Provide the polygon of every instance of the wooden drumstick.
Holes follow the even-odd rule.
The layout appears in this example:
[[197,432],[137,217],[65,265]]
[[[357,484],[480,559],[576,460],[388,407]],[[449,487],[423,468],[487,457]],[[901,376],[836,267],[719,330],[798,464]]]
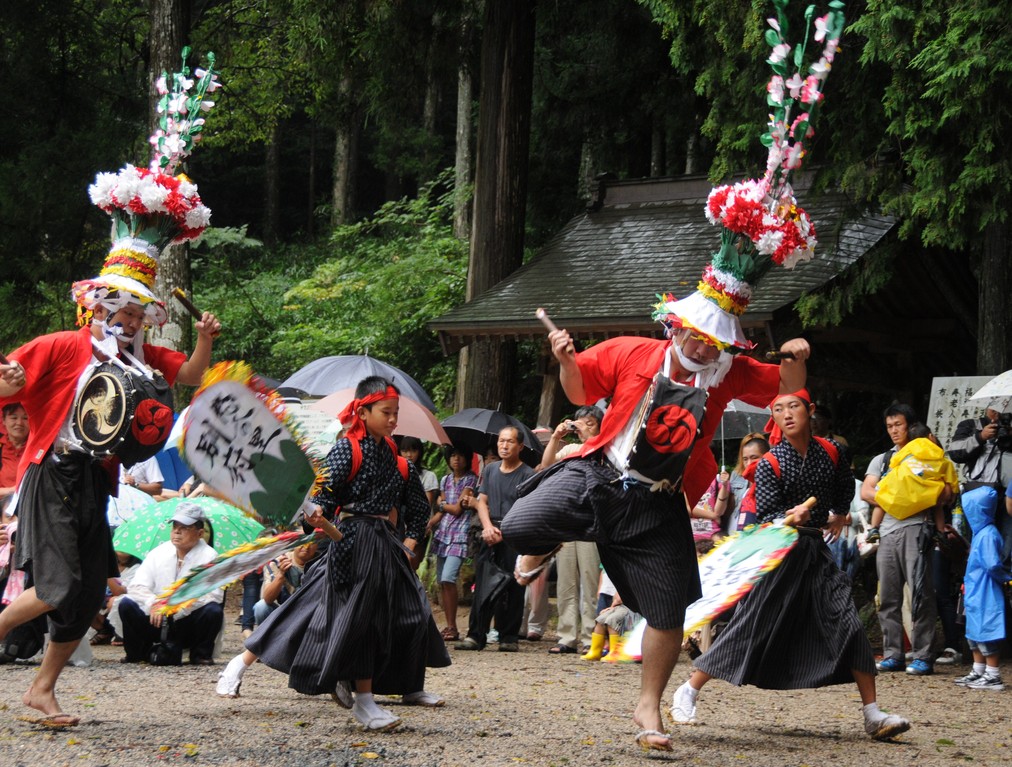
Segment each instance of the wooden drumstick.
[[[560,330],[554,323],[543,308],[539,308],[535,312],[536,316],[542,323],[545,326],[549,333]],[[566,348],[566,353],[575,354],[575,349],[571,342]]]
[[173,291],[173,295],[191,315],[198,321],[202,319],[202,313],[187,297],[184,291],[181,288],[177,287]]
[[793,360],[797,357],[791,352],[767,351],[765,354],[765,360],[772,362],[784,360]]
[[9,365],[10,363],[8,359],[1,351],[0,353],[0,364]]
[[[816,496],[812,496],[805,500],[801,505],[806,507],[809,511],[814,507],[817,502]],[[794,514],[790,514],[785,517],[784,524],[786,525],[795,526]]]

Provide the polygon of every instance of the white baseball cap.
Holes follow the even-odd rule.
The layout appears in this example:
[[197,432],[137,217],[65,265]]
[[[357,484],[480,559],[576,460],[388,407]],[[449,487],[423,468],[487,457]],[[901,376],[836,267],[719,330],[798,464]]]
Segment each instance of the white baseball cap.
[[179,503],[171,520],[190,527],[198,522],[203,522],[206,518],[202,508],[196,503],[184,501]]

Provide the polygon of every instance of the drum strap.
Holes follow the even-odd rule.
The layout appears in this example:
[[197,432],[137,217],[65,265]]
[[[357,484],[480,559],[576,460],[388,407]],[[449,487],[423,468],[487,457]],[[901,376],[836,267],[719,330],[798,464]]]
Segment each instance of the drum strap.
[[[117,349],[119,354],[110,354],[105,345],[92,337],[92,342],[93,348],[99,351],[102,355],[107,357],[109,362],[119,367],[126,372],[142,375],[149,380],[153,380],[154,376],[153,371],[126,349]],[[129,364],[126,363],[120,358],[119,353],[126,357]],[[114,339],[110,339],[115,343]]]

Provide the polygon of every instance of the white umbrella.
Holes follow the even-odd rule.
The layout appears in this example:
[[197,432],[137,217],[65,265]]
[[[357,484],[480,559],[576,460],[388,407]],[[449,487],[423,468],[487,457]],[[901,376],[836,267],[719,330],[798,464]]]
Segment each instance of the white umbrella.
[[726,465],[724,450],[724,440],[744,437],[750,433],[763,431],[770,415],[768,409],[750,405],[738,399],[732,399],[726,407],[721,419],[720,433],[721,449],[721,465]]
[[990,380],[973,395],[969,400],[984,400],[997,406],[992,408],[1002,413],[1009,412],[1012,401],[1012,370],[1007,370]]

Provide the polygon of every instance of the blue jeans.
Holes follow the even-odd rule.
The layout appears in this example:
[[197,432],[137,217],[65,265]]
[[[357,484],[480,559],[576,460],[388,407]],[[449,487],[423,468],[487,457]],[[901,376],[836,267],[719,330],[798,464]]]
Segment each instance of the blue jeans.
[[269,604],[261,599],[254,604],[253,609],[256,625],[261,625],[274,610],[276,610],[279,605],[277,603]]
[[240,620],[242,630],[252,630],[260,621],[255,619],[254,610],[254,606],[259,599],[263,577],[261,573],[254,571],[245,576],[242,580],[243,589],[242,606],[242,611]]

